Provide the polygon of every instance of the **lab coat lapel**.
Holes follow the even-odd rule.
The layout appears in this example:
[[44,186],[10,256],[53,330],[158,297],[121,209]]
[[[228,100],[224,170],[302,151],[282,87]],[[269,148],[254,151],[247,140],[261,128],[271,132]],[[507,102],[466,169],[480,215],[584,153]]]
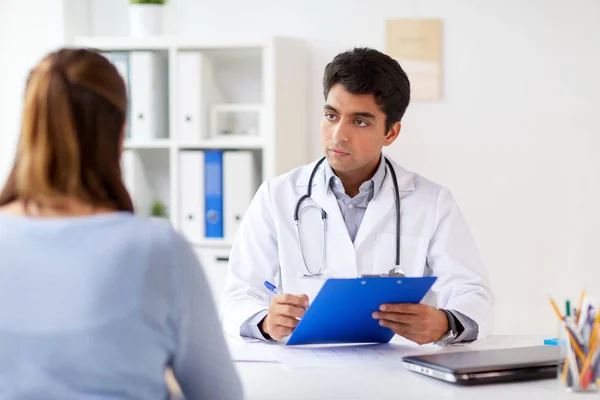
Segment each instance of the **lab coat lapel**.
[[357,271],[356,258],[353,244],[349,234],[338,203],[334,193],[329,187],[329,183],[325,181],[325,174],[321,173],[319,177],[318,182],[315,186],[312,196],[316,203],[320,205],[327,213],[327,222],[326,269],[326,275],[332,277],[347,278],[357,276]]
[[[377,229],[383,219],[395,221],[395,198],[393,178],[388,166],[385,178],[381,188],[375,197],[369,203],[353,244],[357,250],[361,244],[370,234]],[[413,175],[396,164],[392,161],[398,182],[400,199],[414,189]]]
[[[356,259],[353,244],[349,235],[336,198],[325,178],[324,168],[322,164],[320,168],[316,173],[313,179],[312,188],[311,200],[307,199],[305,201],[306,205],[313,201],[327,213],[326,228],[327,243],[326,246],[326,262],[325,275],[331,277],[355,277],[357,273]],[[305,194],[310,175],[316,163],[313,163],[305,167],[297,182],[297,185],[300,193]]]
[[376,229],[380,221],[386,216],[390,219],[394,217],[395,214],[393,210],[395,203],[393,185],[389,176],[386,176],[383,184],[377,195],[369,202],[362,221],[360,225],[354,242],[355,248],[359,248],[361,244],[372,231]]
[[[345,227],[339,206],[335,197],[331,190],[328,190],[328,184],[325,180],[325,176],[323,164],[321,165],[313,178],[311,200],[308,199],[304,201],[307,205],[311,201],[313,201],[323,209],[327,214],[327,228],[328,230],[332,229],[338,233],[342,227],[345,232]],[[310,176],[315,164],[314,162],[306,167],[300,178],[298,179],[297,186],[304,188],[304,193],[305,193]]]

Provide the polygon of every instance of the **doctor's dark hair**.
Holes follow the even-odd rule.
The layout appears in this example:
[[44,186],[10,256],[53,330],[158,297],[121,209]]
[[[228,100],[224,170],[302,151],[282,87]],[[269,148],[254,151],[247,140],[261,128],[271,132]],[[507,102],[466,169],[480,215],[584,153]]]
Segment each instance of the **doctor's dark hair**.
[[387,55],[376,50],[368,48],[356,48],[339,54],[325,67],[323,81],[324,96],[326,100],[332,86],[339,83],[349,92],[355,94],[372,94],[381,110],[386,116],[386,135],[394,123],[401,120],[410,102],[410,83],[407,75],[398,62]]
[[67,197],[76,198],[90,205],[124,211],[133,211],[132,202],[122,180],[120,161],[122,142],[122,133],[127,111],[127,97],[125,84],[115,67],[103,56],[93,51],[81,49],[62,49],[48,55],[30,72],[26,85],[20,135],[15,161],[6,183],[0,194],[0,206],[18,200],[24,202],[26,208],[31,202],[39,207],[64,208],[62,200]]

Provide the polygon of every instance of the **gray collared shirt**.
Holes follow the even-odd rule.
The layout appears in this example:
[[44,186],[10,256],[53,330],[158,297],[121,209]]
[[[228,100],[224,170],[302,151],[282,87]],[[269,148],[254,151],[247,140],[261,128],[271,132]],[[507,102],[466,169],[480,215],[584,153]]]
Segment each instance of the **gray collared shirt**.
[[375,196],[381,188],[386,175],[385,161],[384,157],[380,157],[380,161],[377,170],[371,179],[361,184],[358,194],[353,198],[346,194],[342,181],[337,177],[329,164],[325,161],[325,178],[336,198],[347,229],[353,243],[369,203]]

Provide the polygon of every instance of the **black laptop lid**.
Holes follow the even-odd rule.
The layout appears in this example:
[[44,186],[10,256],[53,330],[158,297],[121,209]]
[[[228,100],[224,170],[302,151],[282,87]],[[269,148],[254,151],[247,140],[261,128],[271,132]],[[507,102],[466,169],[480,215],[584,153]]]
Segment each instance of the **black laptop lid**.
[[482,372],[486,372],[558,365],[561,357],[560,350],[557,346],[535,346],[533,347],[527,347],[506,349],[484,350],[474,350],[446,353],[404,357],[403,360],[406,362],[423,366],[438,370],[455,374],[460,374]]

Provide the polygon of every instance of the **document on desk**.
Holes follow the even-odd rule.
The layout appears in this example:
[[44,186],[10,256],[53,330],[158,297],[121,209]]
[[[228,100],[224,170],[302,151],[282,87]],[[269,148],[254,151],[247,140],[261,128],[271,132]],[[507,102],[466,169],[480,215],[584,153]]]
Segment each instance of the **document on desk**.
[[278,363],[279,361],[272,355],[271,350],[275,347],[280,347],[276,344],[260,342],[248,342],[228,340],[228,345],[231,357],[234,362],[267,362]]
[[[366,365],[364,364],[402,363],[402,357],[419,351],[419,347],[407,346],[399,346],[386,343],[388,344],[375,344],[316,347],[299,347],[275,346],[270,350],[273,356],[288,368],[308,368],[325,367],[357,364]],[[424,350],[421,346],[420,351]]]

